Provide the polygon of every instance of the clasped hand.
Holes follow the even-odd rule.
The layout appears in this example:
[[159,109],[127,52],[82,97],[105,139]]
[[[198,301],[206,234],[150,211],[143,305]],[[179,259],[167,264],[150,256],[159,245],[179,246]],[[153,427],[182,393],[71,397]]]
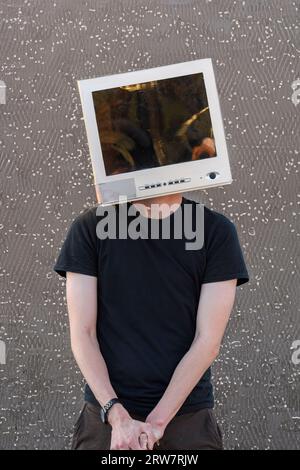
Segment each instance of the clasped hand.
[[111,450],[152,450],[155,443],[157,443],[162,436],[164,431],[161,427],[149,422],[144,422],[133,419],[129,415],[112,424],[111,441]]

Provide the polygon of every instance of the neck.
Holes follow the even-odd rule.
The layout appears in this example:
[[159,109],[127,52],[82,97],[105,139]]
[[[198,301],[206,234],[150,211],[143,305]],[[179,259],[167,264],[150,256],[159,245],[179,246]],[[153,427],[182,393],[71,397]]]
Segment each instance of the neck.
[[144,216],[148,217],[157,218],[161,218],[168,217],[171,213],[176,211],[182,202],[182,195],[178,193],[174,194],[154,197],[133,202],[135,206]]

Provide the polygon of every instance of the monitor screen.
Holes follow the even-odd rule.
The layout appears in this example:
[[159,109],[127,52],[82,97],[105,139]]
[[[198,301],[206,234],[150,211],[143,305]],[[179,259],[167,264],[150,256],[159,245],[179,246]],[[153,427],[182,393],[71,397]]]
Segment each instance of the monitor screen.
[[173,164],[216,157],[216,149],[203,73],[194,74],[101,90],[92,91],[92,95],[105,170],[107,176]]

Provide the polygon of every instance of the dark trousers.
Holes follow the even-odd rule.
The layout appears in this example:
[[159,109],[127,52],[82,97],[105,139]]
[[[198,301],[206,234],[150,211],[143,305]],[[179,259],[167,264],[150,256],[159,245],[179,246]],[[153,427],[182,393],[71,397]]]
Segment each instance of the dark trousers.
[[[153,450],[223,450],[222,436],[221,431],[212,409],[203,409],[198,411],[175,416],[170,422],[166,428],[163,436],[159,442],[159,446],[155,445]],[[71,450],[109,450],[111,438],[111,425],[101,423],[99,411],[101,408],[88,402],[85,402],[75,426]],[[132,418],[145,422],[145,419],[131,413]]]

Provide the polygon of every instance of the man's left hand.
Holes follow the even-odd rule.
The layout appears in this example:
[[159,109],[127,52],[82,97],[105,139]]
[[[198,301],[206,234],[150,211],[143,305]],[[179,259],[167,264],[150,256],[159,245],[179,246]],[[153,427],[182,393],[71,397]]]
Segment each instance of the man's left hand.
[[152,435],[153,435],[155,439],[153,442],[148,440],[148,447],[149,449],[153,449],[155,442],[158,446],[159,445],[159,441],[163,436],[165,430],[165,426],[159,423],[150,416],[152,415],[148,415],[145,422],[151,424],[152,430]]

